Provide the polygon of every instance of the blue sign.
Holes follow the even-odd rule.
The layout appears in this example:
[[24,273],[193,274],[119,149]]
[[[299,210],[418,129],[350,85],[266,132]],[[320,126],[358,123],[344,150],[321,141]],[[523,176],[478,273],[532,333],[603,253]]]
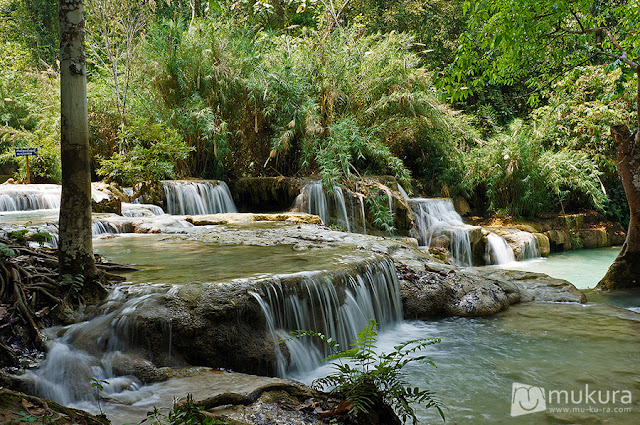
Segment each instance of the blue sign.
[[38,156],[38,148],[15,148],[15,156]]

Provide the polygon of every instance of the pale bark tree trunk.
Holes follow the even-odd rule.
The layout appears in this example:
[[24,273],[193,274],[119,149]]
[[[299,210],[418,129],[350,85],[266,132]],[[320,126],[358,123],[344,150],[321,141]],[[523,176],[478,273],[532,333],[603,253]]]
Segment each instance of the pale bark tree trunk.
[[96,269],[92,245],[90,162],[86,81],[86,68],[84,42],[85,28],[82,0],[59,0],[60,62],[61,106],[61,151],[62,173],[62,191],[59,222],[59,252],[60,274],[83,275],[86,281],[93,281],[96,275]]
[[611,130],[615,145],[617,157],[617,164],[618,172],[621,178],[630,210],[630,222],[625,242],[620,253],[603,278],[598,284],[597,288],[607,290],[634,288],[640,288],[640,136],[638,129],[633,135],[626,125],[612,126]]

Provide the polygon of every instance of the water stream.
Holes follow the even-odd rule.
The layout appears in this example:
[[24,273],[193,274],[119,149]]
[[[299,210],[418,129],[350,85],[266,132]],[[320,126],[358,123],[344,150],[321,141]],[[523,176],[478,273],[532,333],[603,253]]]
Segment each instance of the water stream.
[[472,253],[471,242],[469,232],[469,226],[465,225],[460,215],[455,210],[451,199],[435,198],[411,198],[409,201],[417,231],[416,235],[420,245],[426,247],[432,246],[438,238],[444,238],[448,239],[448,248],[454,260],[455,264],[466,267],[472,265]]
[[572,283],[579,289],[584,289],[593,288],[604,275],[609,267],[620,251],[620,247],[608,247],[604,248],[577,250],[551,254],[545,258],[537,258],[524,261],[506,264],[502,265],[501,267],[517,270],[537,272],[544,273],[556,278],[568,280]]
[[487,250],[486,254],[487,258],[487,264],[494,265],[508,264],[515,261],[515,256],[513,251],[506,241],[501,237],[494,233],[489,233],[487,236]]
[[[590,305],[543,303],[533,303],[514,307],[491,318],[479,319],[452,318],[429,322],[405,321],[381,334],[378,342],[379,350],[388,352],[400,342],[416,338],[441,337],[443,342],[430,347],[426,352],[437,365],[437,369],[425,364],[413,364],[408,367],[406,378],[410,384],[431,389],[446,406],[444,410],[448,424],[601,424],[636,424],[640,400],[640,365],[636,358],[640,347],[640,315],[600,304]],[[514,382],[543,387],[548,390],[582,391],[587,383],[592,390],[630,390],[633,396],[631,405],[615,404],[603,405],[599,403],[592,408],[632,408],[632,412],[588,412],[589,404],[549,403],[546,411],[515,418],[510,416],[512,386]],[[442,423],[435,411],[418,406],[417,410],[421,425]],[[309,372],[290,376],[307,383],[330,372],[329,365]],[[552,412],[549,407],[578,407],[576,412]]]

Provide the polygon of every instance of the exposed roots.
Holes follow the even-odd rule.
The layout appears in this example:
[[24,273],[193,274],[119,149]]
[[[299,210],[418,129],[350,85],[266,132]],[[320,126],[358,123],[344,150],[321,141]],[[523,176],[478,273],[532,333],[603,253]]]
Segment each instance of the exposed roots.
[[[15,364],[19,355],[12,345],[21,345],[8,343],[6,336],[9,332],[18,338],[16,328],[21,327],[27,330],[28,335],[20,335],[19,339],[32,341],[36,349],[45,351],[45,339],[41,331],[45,327],[53,324],[56,309],[60,309],[65,304],[71,306],[82,302],[82,297],[70,297],[68,292],[59,282],[58,260],[56,250],[40,249],[33,249],[0,237],[0,243],[12,250],[14,255],[0,257],[0,333],[4,337],[0,341],[0,363],[6,365]],[[93,286],[103,288],[103,285],[124,280],[123,278],[112,273],[136,270],[130,267],[107,262],[97,255],[96,264],[98,271],[95,282],[90,282]]]

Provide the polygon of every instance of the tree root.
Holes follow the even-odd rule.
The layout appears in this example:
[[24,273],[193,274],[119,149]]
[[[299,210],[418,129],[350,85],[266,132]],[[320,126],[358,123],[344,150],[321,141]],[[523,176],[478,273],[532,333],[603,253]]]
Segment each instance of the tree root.
[[[53,315],[44,321],[44,316],[65,305],[72,306],[82,302],[82,293],[71,297],[67,287],[61,286],[56,252],[52,250],[38,249],[17,245],[12,241],[0,237],[0,242],[13,251],[15,255],[0,257],[0,302],[6,306],[0,319],[0,323],[23,323],[22,327],[27,330],[31,340],[39,350],[46,350],[45,343],[46,339],[41,331],[47,325],[52,325]],[[93,294],[86,294],[91,299],[106,293],[105,286],[125,279],[113,273],[136,270],[129,266],[110,263],[98,257],[96,266],[99,271],[94,282],[85,282],[83,289],[91,290]],[[18,355],[4,342],[0,339],[0,363],[14,363]]]

